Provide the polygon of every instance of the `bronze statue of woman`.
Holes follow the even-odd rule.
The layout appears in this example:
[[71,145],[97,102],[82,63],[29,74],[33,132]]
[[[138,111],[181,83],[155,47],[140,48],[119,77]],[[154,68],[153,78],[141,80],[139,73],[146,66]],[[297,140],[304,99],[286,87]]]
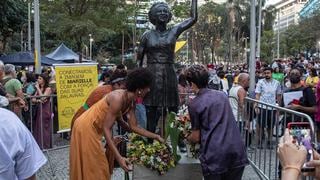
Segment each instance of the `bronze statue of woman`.
[[191,17],[172,27],[167,28],[167,24],[171,20],[172,14],[167,3],[163,2],[159,2],[152,5],[148,14],[150,22],[155,26],[155,29],[146,31],[141,37],[137,57],[140,66],[143,65],[144,54],[147,58],[147,68],[154,74],[154,80],[150,92],[144,100],[147,112],[147,129],[152,132],[156,132],[155,131],[159,117],[165,112],[170,111],[176,112],[179,104],[177,81],[177,76],[174,67],[175,45],[180,34],[197,22],[197,0],[192,0],[191,7]]

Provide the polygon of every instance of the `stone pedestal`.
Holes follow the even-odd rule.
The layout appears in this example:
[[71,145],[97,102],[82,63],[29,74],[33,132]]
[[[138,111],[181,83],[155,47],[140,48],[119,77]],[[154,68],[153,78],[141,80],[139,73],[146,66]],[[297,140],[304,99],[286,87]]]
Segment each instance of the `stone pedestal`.
[[160,176],[158,172],[157,171],[153,171],[141,165],[134,165],[133,172],[133,180],[201,180],[203,179],[202,172],[200,164],[198,160],[186,157],[186,155],[182,155],[182,157],[178,165],[174,168],[172,168],[167,172],[163,175]]

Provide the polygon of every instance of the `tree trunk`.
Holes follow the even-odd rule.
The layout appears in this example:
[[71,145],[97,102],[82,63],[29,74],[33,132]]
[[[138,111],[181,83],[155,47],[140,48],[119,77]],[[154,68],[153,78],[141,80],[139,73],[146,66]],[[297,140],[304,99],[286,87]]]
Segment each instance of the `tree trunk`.
[[3,37],[2,43],[3,43],[2,47],[2,51],[0,52],[4,53],[6,51],[7,43],[7,38],[5,37]]
[[215,63],[214,50],[213,45],[211,48],[211,63],[213,64],[217,64]]
[[77,47],[77,51],[79,56],[78,62],[81,63],[82,61],[82,38],[83,37],[79,36],[77,42],[76,43]]
[[233,52],[232,48],[233,44],[232,31],[232,29],[229,34],[229,62],[233,63],[233,57],[232,56]]
[[240,63],[241,61],[241,52],[240,47],[242,47],[240,41],[240,30],[238,30],[238,38],[237,43],[238,41],[237,45],[238,43],[238,49],[237,47],[238,51],[238,58],[237,62]]

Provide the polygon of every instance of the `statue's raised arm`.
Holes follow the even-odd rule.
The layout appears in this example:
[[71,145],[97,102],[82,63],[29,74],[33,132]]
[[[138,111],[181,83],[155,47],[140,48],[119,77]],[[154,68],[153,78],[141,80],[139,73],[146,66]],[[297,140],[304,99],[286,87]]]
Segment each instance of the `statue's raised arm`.
[[179,36],[182,32],[186,30],[196,23],[198,18],[197,1],[198,0],[192,0],[190,14],[190,18],[189,18],[181,23],[177,25],[178,30],[177,31],[177,36]]

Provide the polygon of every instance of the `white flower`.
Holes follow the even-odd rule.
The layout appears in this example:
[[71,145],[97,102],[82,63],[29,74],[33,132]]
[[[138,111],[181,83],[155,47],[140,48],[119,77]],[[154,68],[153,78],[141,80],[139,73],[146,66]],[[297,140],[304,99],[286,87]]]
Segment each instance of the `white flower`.
[[173,128],[174,127],[174,123],[172,121],[170,124],[170,128]]

